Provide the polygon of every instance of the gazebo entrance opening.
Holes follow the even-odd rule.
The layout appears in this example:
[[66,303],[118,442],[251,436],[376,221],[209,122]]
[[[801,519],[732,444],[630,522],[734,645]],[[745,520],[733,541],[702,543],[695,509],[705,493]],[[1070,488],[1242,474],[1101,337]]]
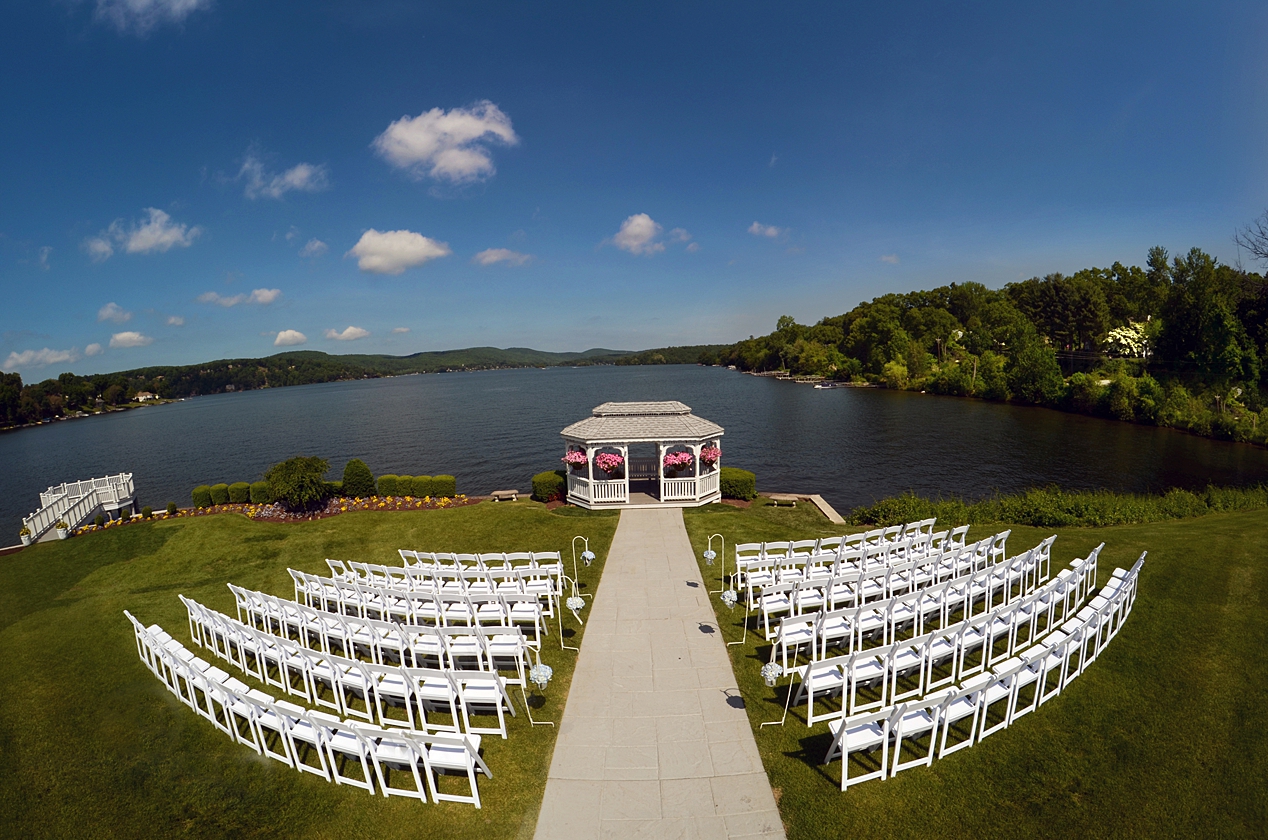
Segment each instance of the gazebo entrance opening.
[[591,416],[564,429],[568,501],[590,509],[623,506],[697,506],[720,500],[720,441],[724,429],[709,421],[692,415],[690,407],[678,402],[636,402],[628,403],[606,403],[595,408]]

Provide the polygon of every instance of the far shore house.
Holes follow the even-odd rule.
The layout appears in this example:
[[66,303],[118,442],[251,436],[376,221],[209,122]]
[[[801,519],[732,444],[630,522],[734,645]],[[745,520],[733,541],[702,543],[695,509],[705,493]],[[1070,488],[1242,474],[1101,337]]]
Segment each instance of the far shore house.
[[136,400],[139,402],[144,402],[159,399],[155,393],[147,391],[143,391],[136,394]]
[[692,507],[720,501],[720,440],[725,431],[719,425],[691,413],[691,408],[678,401],[656,402],[607,402],[593,409],[592,415],[561,430],[566,444],[567,502],[589,509],[608,509],[618,507]]

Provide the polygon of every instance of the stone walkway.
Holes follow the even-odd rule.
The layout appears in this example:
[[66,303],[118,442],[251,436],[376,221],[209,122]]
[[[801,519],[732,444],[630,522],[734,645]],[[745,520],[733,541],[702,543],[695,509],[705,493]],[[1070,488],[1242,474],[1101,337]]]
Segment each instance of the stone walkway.
[[679,509],[623,510],[594,604],[581,614],[588,624],[560,729],[536,831],[536,840],[577,840],[581,838],[784,838],[784,831],[727,656]]

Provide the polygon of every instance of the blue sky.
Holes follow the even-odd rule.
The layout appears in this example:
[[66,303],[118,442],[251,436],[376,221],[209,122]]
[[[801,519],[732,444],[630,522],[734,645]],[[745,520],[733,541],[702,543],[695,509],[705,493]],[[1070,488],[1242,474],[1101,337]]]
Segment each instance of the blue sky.
[[598,4],[254,3],[243,0],[31,0],[10,6],[0,41],[0,281],[4,289],[0,366],[33,381],[68,370],[84,373],[303,349],[397,354],[480,345],[570,350],[726,342],[769,331],[782,313],[809,323],[879,294],[973,279],[996,287],[1019,278],[1143,258],[1155,243],[1175,252],[1198,246],[1234,263],[1233,232],[1268,206],[1268,8],[1261,3],[1071,4],[1035,11],[1032,4]]

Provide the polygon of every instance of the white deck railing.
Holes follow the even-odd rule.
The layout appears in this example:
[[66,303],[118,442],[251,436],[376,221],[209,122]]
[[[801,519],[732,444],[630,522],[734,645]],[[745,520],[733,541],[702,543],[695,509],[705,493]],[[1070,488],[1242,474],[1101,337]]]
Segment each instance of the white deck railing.
[[116,510],[131,505],[135,492],[132,474],[119,474],[83,481],[71,482],[51,487],[40,494],[41,509],[23,519],[23,524],[30,532],[32,540],[38,539],[59,521],[64,521],[72,528],[78,527],[99,507]]
[[591,481],[587,478],[579,475],[568,474],[568,496],[592,503],[624,503],[628,501],[626,484],[624,480],[597,480]]

